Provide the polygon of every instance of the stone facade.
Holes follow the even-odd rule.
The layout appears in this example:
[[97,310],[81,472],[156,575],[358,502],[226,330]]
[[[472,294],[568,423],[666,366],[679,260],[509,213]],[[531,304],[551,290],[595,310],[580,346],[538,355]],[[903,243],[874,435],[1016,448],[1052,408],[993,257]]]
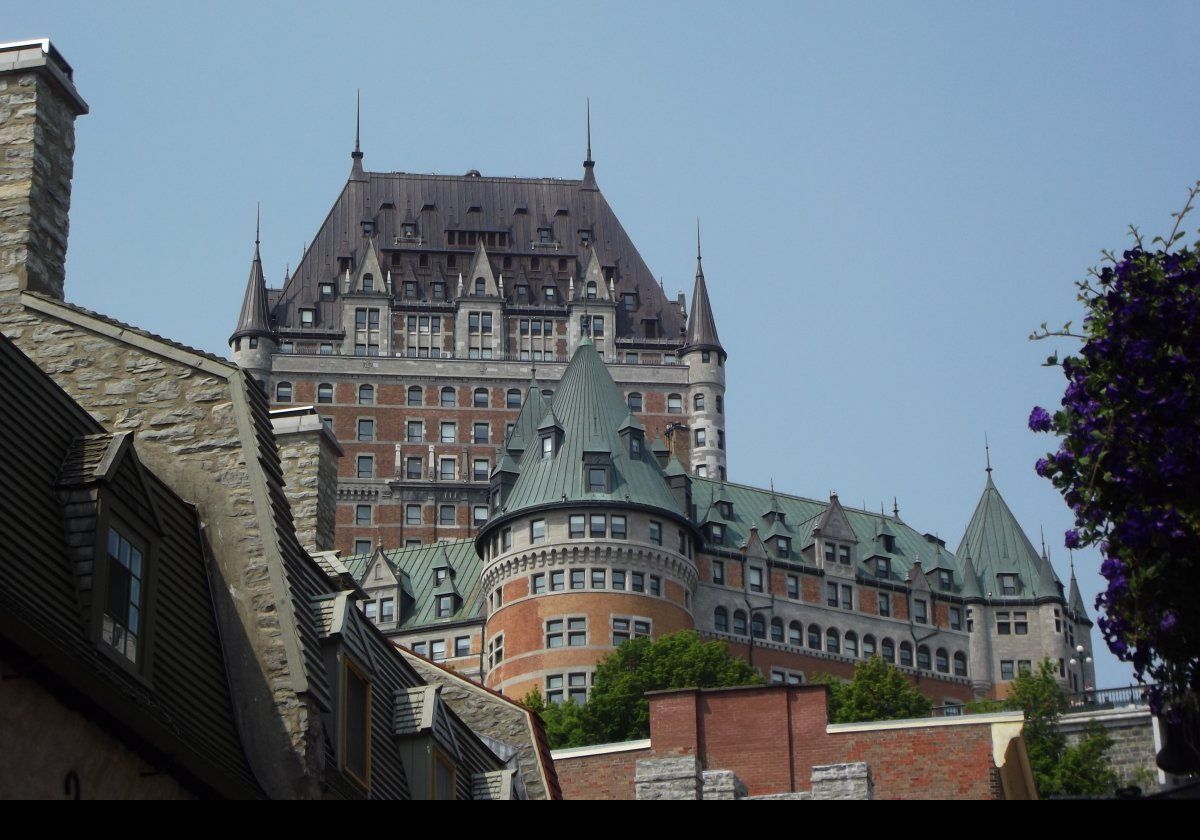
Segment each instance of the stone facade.
[[339,461],[344,453],[334,436],[324,427],[315,411],[302,409],[272,412],[272,423],[279,449],[288,501],[292,511],[297,537],[306,550],[312,552],[333,550],[335,539],[337,474]]
[[1108,762],[1123,784],[1137,786],[1145,793],[1152,793],[1168,783],[1168,777],[1157,768],[1156,755],[1161,746],[1158,723],[1147,707],[1135,708],[1119,708],[1067,714],[1060,719],[1060,729],[1066,738],[1068,745],[1075,746],[1081,741],[1089,724],[1096,722],[1102,725],[1113,743],[1106,755]]
[[816,800],[869,800],[873,798],[873,786],[870,769],[867,764],[860,762],[846,764],[813,766],[810,782],[812,798]]

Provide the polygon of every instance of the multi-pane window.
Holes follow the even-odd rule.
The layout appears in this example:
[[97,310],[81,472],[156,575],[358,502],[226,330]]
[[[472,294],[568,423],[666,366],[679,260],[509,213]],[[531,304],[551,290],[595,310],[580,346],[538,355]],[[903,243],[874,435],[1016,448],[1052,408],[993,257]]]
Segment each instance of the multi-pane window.
[[379,603],[379,617],[381,622],[391,622],[395,620],[395,602],[393,598],[382,598]]
[[788,599],[798,600],[800,597],[800,585],[799,576],[794,574],[788,574],[786,579],[787,595]]
[[1012,635],[1011,612],[996,612],[996,631],[998,635]]
[[570,571],[570,589],[575,590],[581,590],[585,588],[586,584],[586,570],[580,569],[574,569]]
[[482,387],[474,389],[473,394],[473,407],[478,408],[487,408],[489,404],[489,394],[487,389]]
[[285,381],[277,383],[276,388],[276,402],[281,403],[290,403],[292,399],[292,395],[293,391],[291,383]]
[[573,539],[583,538],[585,535],[585,529],[586,517],[581,514],[575,514],[569,516],[569,537]]
[[369,442],[375,440],[375,423],[373,419],[360,418],[357,422],[357,440],[361,442]]
[[508,390],[506,393],[506,408],[520,408],[522,400],[520,389],[513,388]]
[[895,664],[896,660],[895,648],[895,644],[893,640],[889,638],[884,638],[881,643],[881,651],[883,659],[890,664]]
[[914,599],[913,604],[913,618],[916,623],[923,624],[928,624],[928,605],[926,600],[922,599]]
[[654,575],[649,575],[649,592],[652,596],[661,597],[661,577]]
[[457,459],[453,457],[442,457],[439,461],[439,478],[445,481],[454,480],[456,476]]
[[440,442],[445,443],[454,443],[456,440],[457,423],[448,421],[441,422],[439,427],[440,433]]
[[542,459],[547,460],[552,458],[554,454],[554,440],[552,435],[544,435],[541,439],[541,445]]
[[420,407],[423,403],[423,398],[421,386],[414,385],[408,387],[406,394],[406,401],[408,406],[413,407]]
[[608,491],[608,483],[607,479],[608,473],[605,467],[594,467],[587,467],[588,491],[596,493],[604,493]]
[[530,539],[532,543],[539,543],[545,541],[546,535],[546,520],[539,518],[531,521],[530,526]]
[[1015,635],[1028,635],[1028,626],[1027,613],[1023,611],[1018,611],[1013,614],[1013,627]]
[[950,668],[948,652],[942,648],[938,648],[935,652],[935,669],[940,673],[949,673]]
[[591,589],[602,589],[606,588],[607,576],[606,570],[601,568],[595,568],[591,570]]
[[966,656],[961,652],[956,652],[953,656],[953,671],[955,676],[964,677],[968,676]]
[[374,477],[374,457],[370,455],[358,455],[356,461],[356,474],[358,478],[370,478]]
[[843,545],[838,546],[838,562],[843,565],[849,565],[851,561],[851,550],[849,546]]
[[554,360],[556,356],[554,333],[554,321],[547,319],[537,319],[521,318],[518,322],[518,349],[521,360],[529,361]]
[[878,614],[883,617],[890,617],[891,613],[891,596],[887,593],[879,592],[877,595]]
[[555,674],[546,676],[546,690],[545,695],[548,703],[561,704],[568,701],[580,705],[584,704],[587,699],[587,673],[569,673],[565,674]]
[[589,535],[593,538],[604,538],[607,534],[607,517],[602,514],[594,514],[589,517]]
[[407,504],[405,507],[405,524],[412,525],[417,525],[422,523],[422,506],[419,504]]
[[437,315],[409,315],[406,320],[407,325],[405,355],[409,357],[426,358],[438,358],[442,355],[441,338],[442,317]]
[[890,577],[890,560],[887,558],[876,558],[875,569],[875,575],[876,577],[885,579]]
[[487,505],[477,505],[473,507],[472,514],[472,522],[475,527],[478,527],[482,525],[487,521],[489,512]]
[[478,482],[483,482],[488,480],[489,474],[489,463],[486,458],[482,459],[477,459],[472,460],[472,480]]
[[490,434],[490,427],[488,423],[484,422],[477,422],[473,424],[473,442],[477,444],[485,444],[489,442]]
[[139,661],[138,641],[142,632],[144,598],[142,594],[144,574],[142,551],[125,536],[110,527],[107,540],[108,574],[106,599],[101,632],[102,642],[135,664]]
[[587,620],[584,616],[575,618],[553,619],[546,622],[545,648],[559,648],[564,646],[585,646],[587,639]]
[[717,607],[714,612],[714,629],[718,632],[728,632],[728,611],[723,607]]
[[669,414],[678,414],[682,413],[682,407],[683,403],[681,394],[669,394],[667,400],[667,409]]
[[491,336],[493,332],[493,316],[491,312],[469,312],[468,317],[468,357],[475,359],[492,359]]
[[419,420],[410,420],[406,422],[406,442],[411,443],[421,443],[424,435],[423,428],[423,422]]
[[1016,596],[1018,593],[1018,575],[1014,574],[998,574],[998,581],[1001,595],[1006,596]]
[[763,570],[758,567],[750,567],[748,570],[748,587],[750,591],[759,593],[763,592],[764,587],[763,582]]
[[839,585],[835,582],[827,582],[827,606],[834,607],[839,607]]
[[714,560],[712,563],[712,579],[714,584],[725,584],[725,572],[724,561]]
[[649,521],[649,538],[652,543],[660,546],[663,544],[662,531],[662,527],[661,523],[654,521]]
[[962,630],[962,608],[955,606],[951,606],[948,611],[949,623],[950,630]]
[[628,407],[631,412],[641,412],[643,403],[642,394],[638,392],[630,392],[627,397],[627,401]]
[[454,596],[450,595],[442,595],[438,597],[436,607],[436,617],[442,618],[449,617],[453,614],[454,604]]
[[614,539],[626,539],[627,535],[627,530],[626,517],[623,515],[614,515],[611,516],[611,537]]
[[379,356],[380,340],[380,310],[376,308],[356,308],[355,314],[354,343],[355,347],[354,352],[356,356]]
[[332,403],[334,399],[334,386],[329,383],[320,383],[317,388],[317,403],[324,404]]
[[533,594],[543,594],[546,590],[546,578],[545,573],[538,573],[531,576],[531,590]]
[[925,645],[920,645],[917,649],[917,667],[922,670],[931,670],[931,660],[929,648]]
[[377,603],[373,601],[369,601],[364,604],[364,614],[367,619],[372,621],[376,621],[378,614],[378,607]]
[[444,661],[446,657],[446,644],[445,640],[434,640],[430,642],[430,658],[436,662]]
[[912,667],[914,663],[912,645],[908,642],[902,642],[900,646],[900,664],[905,667]]
[[372,507],[368,504],[358,504],[355,508],[355,524],[361,526],[370,525],[372,521]]
[[1001,666],[1001,678],[1004,680],[1011,680],[1015,679],[1014,661],[1010,660],[1002,660],[1000,664]]
[[632,618],[624,618],[612,617],[612,644],[616,646],[632,638],[647,637],[651,636],[651,623],[648,619]]
[[371,385],[365,384],[358,387],[358,403],[362,405],[372,405],[375,401],[375,388]]
[[622,591],[626,589],[626,572],[622,570],[613,570],[611,573],[611,588],[614,590],[620,590]]
[[552,571],[550,574],[550,587],[551,591],[563,591],[565,588],[565,572],[560,570],[558,571]]
[[470,655],[471,651],[470,636],[460,636],[455,638],[454,649],[454,656],[461,657]]
[[443,504],[439,506],[439,524],[444,525],[456,525],[456,513],[454,504]]
[[489,642],[488,649],[488,655],[489,667],[494,668],[500,664],[504,658],[504,638],[503,634],[498,634]]

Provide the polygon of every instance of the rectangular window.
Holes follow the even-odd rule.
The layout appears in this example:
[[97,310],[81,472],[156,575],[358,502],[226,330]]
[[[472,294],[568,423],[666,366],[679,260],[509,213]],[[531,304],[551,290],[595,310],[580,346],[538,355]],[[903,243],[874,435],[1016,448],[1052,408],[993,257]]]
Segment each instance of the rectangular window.
[[1015,635],[1028,635],[1028,629],[1027,613],[1022,611],[1013,613],[1013,627]]
[[655,575],[649,575],[649,592],[652,596],[661,597],[661,578]]
[[462,657],[470,655],[471,651],[470,636],[460,636],[455,638],[454,653],[455,657]]
[[591,515],[589,519],[590,523],[589,535],[593,538],[604,538],[607,533],[607,517],[604,515]]
[[564,635],[565,619],[557,619],[546,622],[545,641],[544,647],[548,649],[560,648],[564,646]]
[[363,786],[370,788],[371,685],[363,673],[346,658],[345,663],[342,701],[343,705],[343,739],[342,762],[344,770]]
[[473,507],[472,516],[472,524],[476,527],[483,525],[488,519],[488,505],[477,505]]
[[367,619],[374,621],[377,619],[377,605],[374,601],[364,603],[364,614]]
[[1018,593],[1018,576],[1014,574],[999,574],[998,579],[1002,595],[1007,596],[1016,596]]
[[1029,675],[1031,672],[1031,661],[1021,660],[1017,664],[1017,670],[1020,675]]
[[1011,613],[1007,612],[996,612],[996,619],[997,635],[1012,635],[1011,617]]
[[371,552],[371,541],[368,539],[356,539],[354,545],[354,554],[366,554]]
[[581,514],[577,515],[571,515],[569,518],[569,537],[573,539],[583,538],[585,535],[585,516]]
[[634,592],[645,592],[645,578],[643,573],[639,572],[632,572],[630,578],[630,590]]
[[839,587],[837,583],[833,582],[829,582],[827,585],[827,606],[838,608],[839,604]]
[[430,642],[430,658],[436,662],[444,661],[446,657],[446,644],[445,640],[436,640]]
[[605,589],[607,579],[606,570],[602,569],[591,569],[591,588],[596,589]]
[[789,599],[798,600],[800,597],[800,584],[798,575],[790,574],[787,577],[787,596]]
[[444,504],[439,506],[439,524],[444,525],[456,525],[456,517],[455,506],[451,504]]
[[725,574],[724,561],[714,560],[712,563],[712,579],[714,584],[725,584]]
[[356,461],[356,474],[359,479],[374,477],[374,460],[373,456],[367,455],[358,455]]
[[443,443],[454,443],[456,440],[456,423],[452,422],[442,422],[440,425],[440,441]]
[[530,526],[530,539],[532,543],[539,543],[544,541],[546,537],[546,523],[545,519],[536,519],[531,521]]
[[580,569],[573,569],[570,573],[570,588],[573,590],[581,590],[585,588],[586,584],[586,570]]
[[649,524],[649,533],[650,541],[656,545],[662,546],[662,527],[661,523],[652,520]]
[[891,617],[891,596],[887,593],[882,593],[877,593],[878,614],[883,617]]
[[537,573],[532,576],[531,581],[531,589],[534,594],[543,594],[546,590],[546,584],[545,573]]
[[374,420],[370,419],[359,419],[357,425],[357,438],[359,442],[369,442],[374,440],[375,430]]
[[849,546],[843,546],[838,546],[838,562],[844,565],[849,565],[851,560],[851,551]]
[[587,641],[587,619],[582,617],[580,618],[571,618],[567,620],[567,640],[568,646],[585,646]]
[[395,603],[393,598],[384,598],[380,600],[380,620],[383,622],[391,622],[395,620],[395,612],[394,605]]
[[439,462],[439,479],[448,481],[456,479],[456,473],[457,459],[452,457],[442,457]]
[[565,572],[560,570],[558,571],[552,571],[550,574],[550,587],[551,591],[563,591],[565,588]]
[[421,479],[423,474],[423,462],[420,456],[410,456],[405,459],[405,477],[408,479]]
[[484,482],[488,480],[489,476],[489,463],[487,459],[473,459],[472,464],[472,480],[478,482]]
[[841,588],[841,608],[844,610],[853,610],[853,590],[851,586],[847,585],[843,585]]
[[133,663],[139,662],[138,643],[141,633],[143,602],[141,594],[143,577],[143,556],[141,550],[116,530],[109,528],[107,544],[109,578],[106,604],[102,624],[102,641]]
[[372,509],[370,504],[361,504],[355,506],[355,524],[361,526],[370,525],[372,520]]
[[922,599],[914,599],[913,607],[914,621],[921,624],[928,624],[927,602]]
[[750,567],[748,571],[748,584],[750,592],[763,593],[763,572],[761,568],[754,567]]
[[626,572],[622,570],[614,570],[611,572],[612,586],[612,590],[620,590],[622,591],[626,589]]
[[588,492],[601,493],[607,492],[607,470],[603,467],[589,467],[587,470],[588,484]]
[[511,528],[505,528],[501,533],[501,544],[502,550],[507,551],[512,548],[512,537]]
[[489,442],[490,434],[490,428],[488,423],[473,423],[473,442],[477,444],[485,444]]
[[406,422],[406,441],[410,443],[421,443],[423,439],[423,425],[422,421],[416,420],[411,420]]
[[489,644],[489,661],[490,667],[494,668],[504,660],[504,653],[503,649],[504,643],[503,634],[499,634],[493,638]]
[[950,629],[957,630],[962,630],[962,612],[960,607],[952,606],[949,609],[949,623]]
[[627,533],[626,517],[623,515],[611,515],[611,537],[614,539],[626,539]]
[[454,603],[454,596],[450,595],[443,595],[438,597],[436,608],[436,617],[441,618],[452,616]]

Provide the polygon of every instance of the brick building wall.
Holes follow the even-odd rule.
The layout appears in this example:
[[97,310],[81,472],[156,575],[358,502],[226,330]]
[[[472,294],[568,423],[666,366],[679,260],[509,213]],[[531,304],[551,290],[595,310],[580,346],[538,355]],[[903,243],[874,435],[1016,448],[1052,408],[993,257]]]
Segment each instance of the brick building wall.
[[564,800],[631,800],[635,798],[635,773],[637,761],[651,756],[650,740],[554,751],[554,765]]

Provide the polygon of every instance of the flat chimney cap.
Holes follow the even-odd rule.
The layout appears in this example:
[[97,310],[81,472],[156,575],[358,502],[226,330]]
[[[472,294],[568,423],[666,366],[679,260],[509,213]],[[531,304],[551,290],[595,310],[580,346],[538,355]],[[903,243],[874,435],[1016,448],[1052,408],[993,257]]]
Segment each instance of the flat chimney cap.
[[43,69],[75,107],[76,116],[89,113],[89,108],[76,89],[73,82],[73,69],[47,37],[46,38],[0,43],[0,74],[30,70]]

